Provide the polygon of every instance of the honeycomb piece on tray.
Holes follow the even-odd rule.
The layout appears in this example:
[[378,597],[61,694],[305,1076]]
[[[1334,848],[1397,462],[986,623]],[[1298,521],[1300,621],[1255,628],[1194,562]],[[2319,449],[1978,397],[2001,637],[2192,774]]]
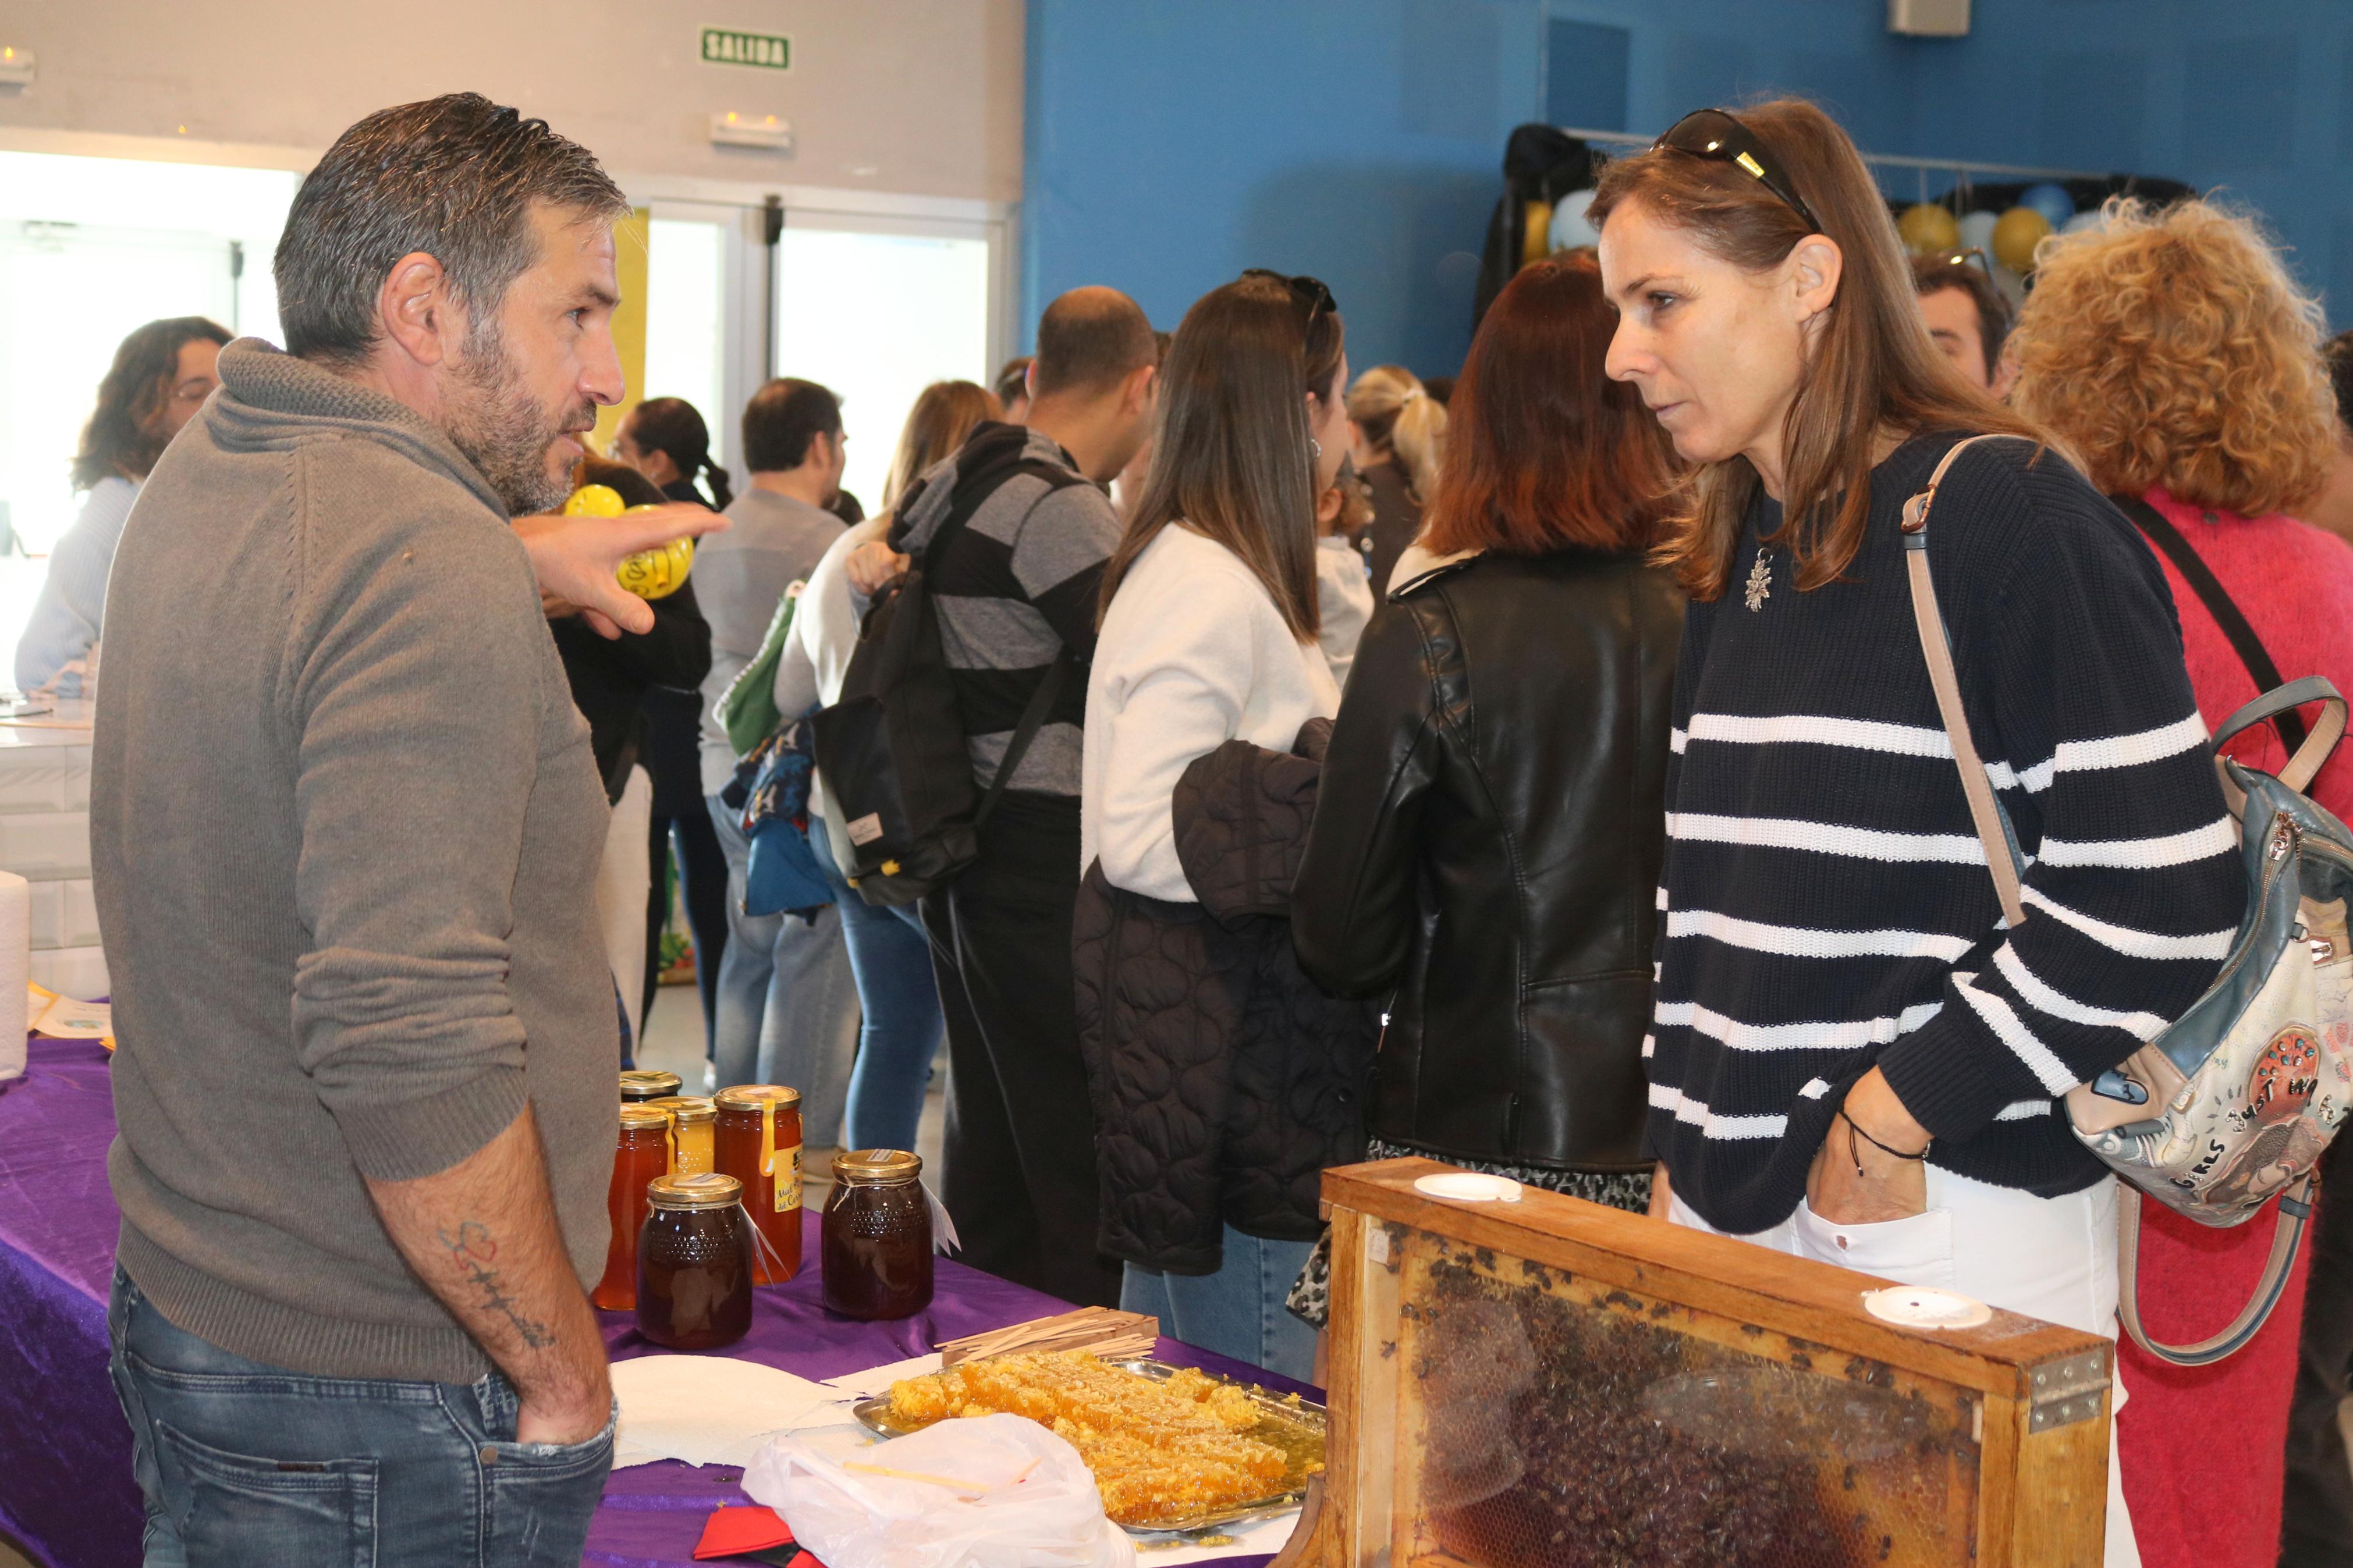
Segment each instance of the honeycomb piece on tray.
[[913,1427],[950,1417],[1008,1412],[1038,1420],[1071,1443],[1095,1475],[1109,1516],[1119,1523],[1144,1526],[1250,1501],[1282,1490],[1291,1462],[1281,1447],[1245,1435],[1266,1418],[1245,1390],[1187,1368],[1165,1380],[1146,1378],[1105,1363],[1086,1352],[1009,1355],[959,1364],[940,1373],[896,1382],[890,1392],[892,1419]]

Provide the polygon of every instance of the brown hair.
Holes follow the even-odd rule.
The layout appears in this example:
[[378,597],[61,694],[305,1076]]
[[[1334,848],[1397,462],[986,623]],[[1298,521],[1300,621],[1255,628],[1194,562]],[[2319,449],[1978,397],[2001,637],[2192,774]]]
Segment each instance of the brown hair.
[[1395,364],[1381,364],[1361,373],[1346,394],[1347,416],[1359,426],[1369,447],[1396,460],[1406,480],[1408,490],[1417,501],[1426,501],[1434,492],[1441,467],[1449,418],[1449,408],[1430,395],[1411,371]]
[[1134,517],[1104,569],[1098,619],[1107,612],[1127,571],[1165,527],[1180,521],[1229,549],[1253,572],[1296,638],[1312,640],[1320,629],[1315,568],[1314,460],[1304,395],[1333,398],[1344,356],[1345,328],[1335,310],[1312,306],[1303,293],[1271,274],[1254,273],[1213,290],[1194,304],[1175,333],[1165,367],[1155,422],[1154,457]]
[[907,416],[882,489],[881,506],[891,510],[914,479],[961,447],[972,429],[981,422],[1002,418],[1003,409],[995,395],[973,383],[960,380],[934,383],[922,392]]
[[[1738,119],[1774,153],[1843,256],[1841,281],[1789,408],[1785,431],[1785,524],[1801,590],[1838,579],[1859,551],[1869,513],[1869,478],[1879,437],[1933,430],[2041,436],[2031,426],[1960,380],[1934,345],[1915,300],[1911,271],[1883,200],[1849,138],[1821,110],[1801,99],[1778,99],[1742,109]],[[1776,267],[1814,230],[1789,206],[1735,163],[1659,147],[1606,166],[1588,216],[1599,229],[1627,203],[1640,203],[1657,222],[1685,231],[1709,254],[1754,273]],[[1744,513],[1760,485],[1748,460],[1737,456],[1694,468],[1661,551],[1694,598],[1711,601],[1724,591]]]
[[1418,543],[1436,554],[1481,550],[1529,555],[1573,546],[1604,552],[1652,546],[1680,471],[1671,443],[1631,384],[1609,380],[1602,369],[1616,321],[1591,253],[1578,251],[1525,267],[1495,299],[1479,327],[1454,392],[1447,459]]
[[1942,252],[1912,258],[1915,293],[1921,300],[1949,289],[1967,293],[1977,314],[1982,361],[1989,382],[1995,377],[2004,343],[2012,325],[2012,313],[2008,301],[1999,291],[1986,269],[1971,261],[1967,253]]
[[2276,253],[2250,218],[2195,199],[2155,212],[2133,201],[2111,204],[2105,228],[2046,242],[2039,256],[2035,287],[2013,335],[2020,371],[2013,401],[2078,449],[2099,489],[2137,495],[2158,485],[2188,504],[2256,517],[2297,506],[2319,493],[2335,453],[2334,388],[2322,357],[2319,306],[2295,286]]
[[1111,288],[1093,286],[1071,289],[1054,300],[1041,315],[1029,381],[1039,399],[1072,392],[1093,396],[1115,387],[1129,374],[1156,363],[1158,347],[1149,320],[1131,298]]
[[100,384],[97,404],[85,426],[70,470],[73,489],[85,491],[108,477],[144,480],[167,444],[156,428],[157,417],[172,393],[180,352],[189,342],[206,341],[224,346],[231,341],[229,331],[203,316],[152,321],[131,332],[118,347],[109,371]]

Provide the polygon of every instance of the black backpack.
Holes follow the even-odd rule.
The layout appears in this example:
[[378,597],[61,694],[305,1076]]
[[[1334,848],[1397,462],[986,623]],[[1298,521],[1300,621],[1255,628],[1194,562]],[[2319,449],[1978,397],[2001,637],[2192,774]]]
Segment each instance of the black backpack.
[[[903,906],[944,885],[976,858],[979,835],[1068,676],[1073,655],[1064,647],[1022,713],[996,776],[985,792],[976,784],[964,723],[926,575],[995,488],[1025,471],[1046,482],[1046,492],[1084,481],[1057,466],[1025,457],[1028,432],[1018,426],[987,425],[962,448],[947,516],[913,560],[904,580],[870,609],[845,675],[840,700],[814,715],[815,755],[844,835],[834,849],[846,879],[870,905]],[[926,486],[920,480],[899,503],[902,518],[917,503]]]

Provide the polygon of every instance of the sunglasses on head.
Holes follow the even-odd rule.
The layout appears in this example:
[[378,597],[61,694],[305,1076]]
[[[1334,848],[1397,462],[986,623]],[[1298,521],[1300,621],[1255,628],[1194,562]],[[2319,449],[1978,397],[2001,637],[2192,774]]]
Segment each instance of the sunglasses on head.
[[1939,258],[1946,265],[1956,267],[1976,266],[1989,280],[1992,276],[1992,264],[1982,248],[1968,247],[1941,254]]
[[1685,115],[1655,142],[1652,150],[1666,149],[1733,164],[1750,175],[1818,232],[1823,232],[1823,226],[1796,191],[1782,167],[1765,144],[1731,113],[1717,109],[1704,109]]
[[1271,279],[1284,285],[1292,292],[1294,302],[1306,306],[1305,322],[1311,327],[1319,314],[1324,311],[1336,312],[1336,303],[1329,289],[1321,279],[1307,275],[1287,275],[1265,268],[1249,268],[1242,273],[1241,277]]

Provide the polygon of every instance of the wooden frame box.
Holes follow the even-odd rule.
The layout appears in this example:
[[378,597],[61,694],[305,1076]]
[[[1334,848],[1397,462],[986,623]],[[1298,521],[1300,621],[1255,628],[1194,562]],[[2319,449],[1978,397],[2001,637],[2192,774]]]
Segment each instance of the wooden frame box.
[[1871,1314],[1862,1298],[1883,1280],[1529,1188],[1515,1204],[1423,1197],[1413,1181],[1448,1167],[1409,1158],[1334,1170],[1322,1182],[1332,1215],[1329,1466],[1320,1506],[1284,1559],[1330,1568],[1578,1568],[1655,1563],[1733,1568],[1834,1568],[1843,1563],[2095,1568],[2103,1556],[2112,1344],[2106,1339],[1999,1311],[1979,1327],[1937,1330],[1897,1326]]

